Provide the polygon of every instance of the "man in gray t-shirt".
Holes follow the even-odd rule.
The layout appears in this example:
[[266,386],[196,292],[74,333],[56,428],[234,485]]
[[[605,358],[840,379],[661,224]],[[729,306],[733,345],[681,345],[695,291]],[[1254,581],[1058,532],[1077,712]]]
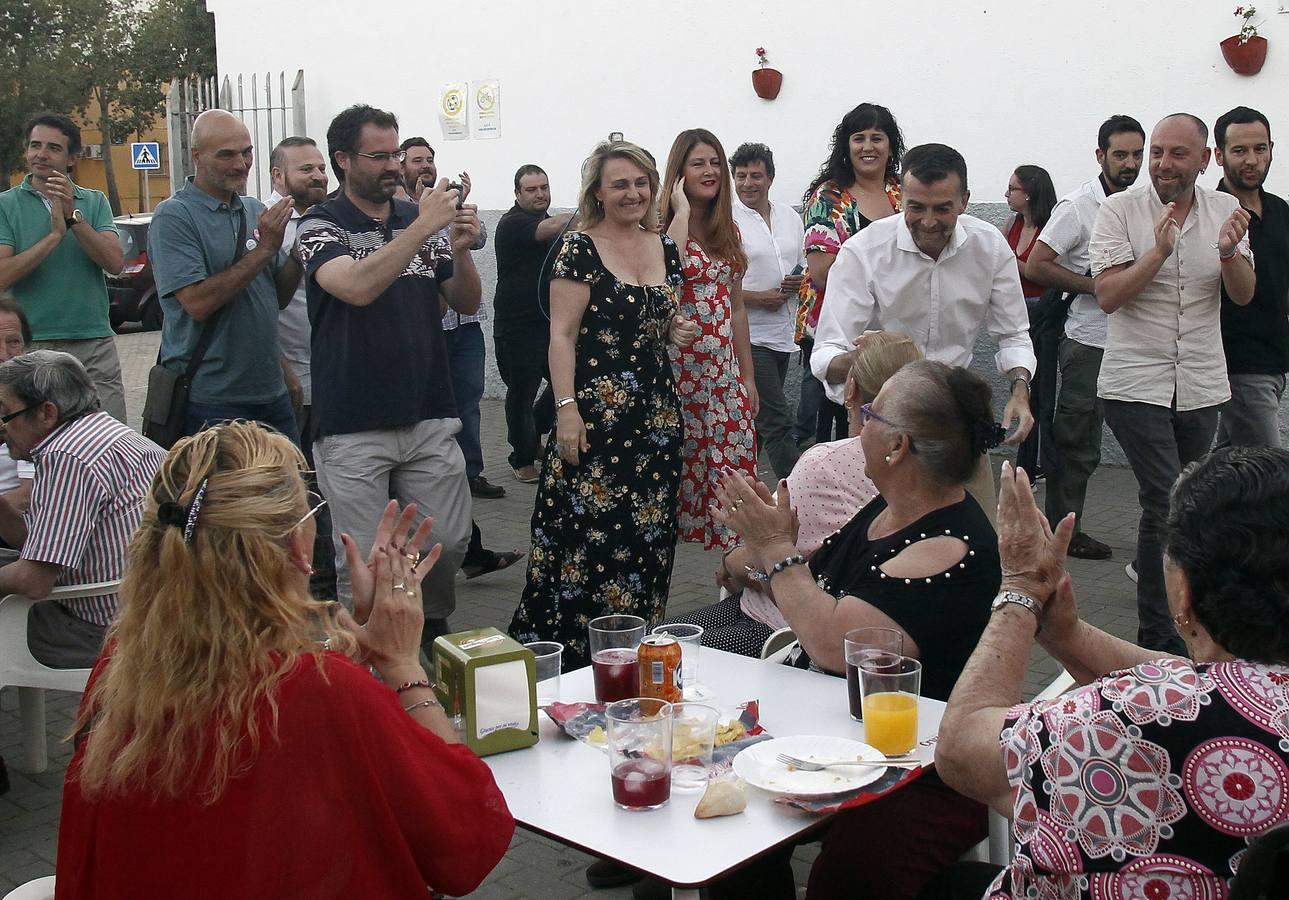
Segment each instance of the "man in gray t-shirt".
[[219,311],[212,340],[192,380],[185,434],[195,433],[209,423],[236,418],[255,420],[272,427],[298,442],[298,429],[281,370],[277,322],[278,309],[288,303],[301,274],[297,264],[290,260],[279,266],[277,256],[292,209],[289,197],[268,208],[243,194],[253,154],[248,130],[236,117],[224,110],[208,110],[194,121],[191,143],[196,173],[175,194],[157,207],[149,231],[149,252],[165,317],[159,357],[161,364],[177,372],[185,371],[206,322]]

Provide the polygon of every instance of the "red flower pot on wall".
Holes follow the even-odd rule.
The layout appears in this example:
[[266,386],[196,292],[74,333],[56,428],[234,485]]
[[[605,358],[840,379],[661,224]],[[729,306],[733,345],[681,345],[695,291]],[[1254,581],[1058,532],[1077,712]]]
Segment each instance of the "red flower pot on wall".
[[783,75],[779,70],[769,67],[763,67],[752,71],[752,83],[757,96],[769,100],[774,100],[778,95],[782,85]]
[[1264,65],[1268,47],[1267,39],[1261,36],[1252,37],[1241,45],[1239,35],[1234,35],[1220,42],[1220,47],[1225,60],[1232,70],[1241,75],[1253,75],[1258,73]]

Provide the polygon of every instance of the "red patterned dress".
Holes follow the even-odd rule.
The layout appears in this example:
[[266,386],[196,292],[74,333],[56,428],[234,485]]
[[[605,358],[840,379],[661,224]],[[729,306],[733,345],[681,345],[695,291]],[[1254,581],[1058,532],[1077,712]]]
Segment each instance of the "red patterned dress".
[[670,348],[684,424],[683,467],[680,498],[680,539],[687,542],[703,542],[705,549],[731,549],[737,536],[712,518],[716,487],[726,466],[756,477],[756,452],[754,422],[734,349],[731,293],[735,274],[731,262],[710,258],[700,244],[691,239],[686,242],[683,262],[684,284],[679,314],[699,324],[699,335],[687,349]]

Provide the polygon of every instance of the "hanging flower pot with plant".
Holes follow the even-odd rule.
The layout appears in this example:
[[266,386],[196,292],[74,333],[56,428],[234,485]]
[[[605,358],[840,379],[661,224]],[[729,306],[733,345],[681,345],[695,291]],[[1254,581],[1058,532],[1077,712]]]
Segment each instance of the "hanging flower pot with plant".
[[1257,25],[1251,21],[1257,10],[1252,6],[1240,6],[1235,9],[1235,15],[1243,20],[1239,33],[1223,40],[1219,44],[1225,61],[1239,75],[1256,75],[1264,65],[1268,47],[1267,39],[1258,34]]
[[758,47],[756,51],[760,66],[752,71],[752,81],[755,93],[763,99],[772,100],[777,97],[782,86],[783,74],[778,70],[769,66],[769,62],[764,48]]

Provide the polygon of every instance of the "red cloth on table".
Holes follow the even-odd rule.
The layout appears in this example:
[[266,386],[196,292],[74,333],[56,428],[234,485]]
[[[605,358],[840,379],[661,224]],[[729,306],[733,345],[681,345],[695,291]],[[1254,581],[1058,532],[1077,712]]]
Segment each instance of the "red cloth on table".
[[[325,677],[308,657],[276,687],[279,717],[276,742],[262,729],[260,750],[246,774],[232,780],[216,803],[205,806],[196,798],[154,800],[140,792],[86,800],[76,780],[85,747],[78,747],[66,774],[57,861],[58,899],[135,900],[142,897],[227,898],[402,898],[427,896],[426,886],[457,896],[471,892],[504,855],[515,824],[488,768],[465,746],[447,744],[409,718],[392,691],[342,655],[325,654]],[[110,661],[106,653],[91,676],[91,683]]]

